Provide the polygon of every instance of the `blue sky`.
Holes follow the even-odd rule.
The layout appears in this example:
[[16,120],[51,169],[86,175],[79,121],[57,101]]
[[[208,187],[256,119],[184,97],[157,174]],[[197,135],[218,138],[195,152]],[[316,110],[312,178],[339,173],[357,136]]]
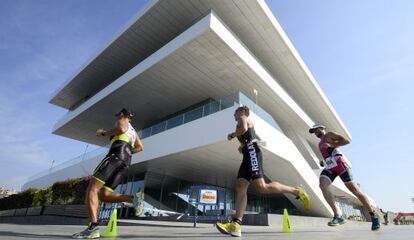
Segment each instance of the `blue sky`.
[[[414,169],[412,138],[413,130],[413,114],[414,67],[414,31],[412,31],[414,2],[409,0],[402,1],[374,0],[361,1],[353,0],[342,1],[272,0],[267,3],[354,138],[351,145],[343,149],[352,163],[355,177],[362,187],[383,208],[398,211],[414,211],[414,204],[410,200],[414,195],[412,184]],[[66,111],[48,103],[51,94],[93,55],[134,15],[144,2],[133,0],[45,1],[1,0],[0,6],[0,124],[2,131],[0,138],[0,186],[19,189],[27,177],[50,167],[53,160],[58,164],[83,153],[86,144],[50,134],[53,125]]]

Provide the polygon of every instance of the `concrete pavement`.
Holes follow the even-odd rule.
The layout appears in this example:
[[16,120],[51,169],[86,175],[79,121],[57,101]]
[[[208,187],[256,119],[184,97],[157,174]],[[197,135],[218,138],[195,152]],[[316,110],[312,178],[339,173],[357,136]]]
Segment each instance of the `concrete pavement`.
[[[294,232],[288,234],[282,233],[280,227],[257,226],[243,226],[243,235],[242,239],[263,240],[261,239],[300,240],[310,239],[325,240],[339,240],[343,239],[350,240],[403,240],[414,239],[414,226],[397,226],[393,225],[383,226],[381,230],[377,232],[373,232],[369,229],[369,225],[348,224],[338,227],[302,226],[294,227]],[[141,221],[130,226],[118,226],[118,239],[220,239],[236,239],[219,233],[212,224],[198,224],[198,228],[193,228],[191,223],[161,222]],[[0,224],[0,240],[7,239],[7,240],[16,239],[21,240],[32,239],[69,239],[72,234],[83,229],[86,226],[68,225],[30,225]],[[101,235],[105,228],[101,227]]]

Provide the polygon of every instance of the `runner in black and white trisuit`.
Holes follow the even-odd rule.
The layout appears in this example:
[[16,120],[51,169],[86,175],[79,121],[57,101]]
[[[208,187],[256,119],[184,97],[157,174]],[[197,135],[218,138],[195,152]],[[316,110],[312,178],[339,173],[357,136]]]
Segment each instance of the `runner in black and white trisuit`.
[[351,142],[339,134],[332,132],[326,132],[326,127],[321,124],[315,124],[309,131],[309,133],[314,134],[320,139],[319,146],[320,151],[325,161],[321,161],[320,164],[325,167],[320,176],[320,187],[326,200],[334,212],[334,218],[327,224],[330,226],[337,226],[346,223],[346,219],[342,217],[342,214],[340,210],[336,205],[332,195],[329,189],[330,186],[337,176],[339,176],[346,186],[361,202],[371,215],[372,223],[371,230],[378,230],[380,227],[380,222],[379,217],[375,210],[371,205],[365,193],[364,194],[352,178],[351,165],[348,159],[346,159],[343,153],[339,151],[338,147],[345,146]]
[[232,221],[224,224],[219,222],[216,223],[216,227],[221,233],[239,237],[241,236],[241,226],[242,220],[247,203],[247,190],[250,183],[251,182],[258,193],[265,194],[288,193],[295,195],[300,201],[302,201],[306,209],[310,209],[310,202],[309,197],[303,189],[299,187],[295,188],[290,186],[287,186],[275,181],[268,183],[265,182],[264,177],[262,161],[262,153],[257,141],[261,140],[256,134],[253,125],[249,119],[249,108],[245,106],[241,106],[235,111],[234,116],[237,123],[236,131],[228,135],[228,141],[236,137],[240,143],[239,152],[244,156],[238,173],[236,187],[236,213]]
[[110,137],[111,145],[109,152],[96,168],[92,175],[86,195],[86,203],[89,215],[89,224],[86,229],[71,236],[74,238],[82,239],[99,238],[100,236],[98,225],[98,213],[99,201],[115,203],[121,202],[132,203],[136,210],[136,215],[140,215],[143,210],[143,193],[138,191],[134,196],[128,195],[123,195],[113,192],[116,187],[121,183],[124,174],[127,170],[131,162],[132,154],[143,150],[143,145],[138,135],[130,122],[133,116],[131,112],[124,108],[116,116],[118,117],[115,128],[109,131],[99,129],[95,132],[97,136],[105,136]]

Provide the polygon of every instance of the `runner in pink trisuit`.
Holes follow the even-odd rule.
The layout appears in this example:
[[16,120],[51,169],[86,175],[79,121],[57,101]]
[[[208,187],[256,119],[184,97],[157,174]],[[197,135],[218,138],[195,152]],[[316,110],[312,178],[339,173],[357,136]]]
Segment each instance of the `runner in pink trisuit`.
[[329,189],[330,186],[337,176],[339,176],[346,186],[360,201],[369,212],[371,216],[372,224],[371,230],[378,230],[380,227],[379,217],[375,210],[375,208],[371,206],[366,194],[362,192],[360,188],[353,179],[350,162],[345,158],[344,154],[340,152],[338,148],[347,145],[351,142],[339,134],[332,132],[326,132],[326,127],[321,124],[315,124],[309,131],[309,133],[314,134],[320,139],[319,145],[319,149],[324,159],[320,164],[325,167],[320,176],[320,187],[326,200],[334,212],[334,218],[327,224],[330,226],[337,226],[346,223],[346,219],[342,216],[342,212],[336,205],[333,196]]

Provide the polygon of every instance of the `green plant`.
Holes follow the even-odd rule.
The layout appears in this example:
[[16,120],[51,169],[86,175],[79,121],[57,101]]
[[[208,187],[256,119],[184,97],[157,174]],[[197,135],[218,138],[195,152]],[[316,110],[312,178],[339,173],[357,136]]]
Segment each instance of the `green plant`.
[[85,203],[86,193],[90,180],[90,177],[84,177],[86,178],[79,179],[73,187],[73,196],[74,198],[72,203],[75,204],[83,204]]
[[33,201],[32,206],[34,207],[47,206],[51,204],[52,202],[52,194],[53,196],[52,189],[50,188],[45,188],[47,189],[38,190],[35,194],[33,198]]
[[39,190],[37,189],[29,189],[19,193],[7,197],[0,200],[0,210],[34,207],[47,206],[53,204],[84,204],[85,200],[86,192],[90,181],[90,177],[84,177],[86,178],[71,179],[64,181],[54,183],[51,187],[44,189]]
[[38,189],[28,189],[16,195],[19,195],[19,197],[16,208],[27,208],[32,206],[33,198],[37,190]]
[[13,194],[15,195],[11,195],[2,199],[0,199],[0,210],[5,210],[12,209],[16,208],[18,199],[18,194]]
[[70,202],[73,197],[73,186],[74,186],[73,182],[78,180],[76,179],[70,179],[68,180],[54,183],[51,188],[52,190],[52,204],[66,204]]
[[32,206],[33,199],[35,194],[37,190],[35,189],[28,189],[24,191],[17,194],[11,195],[5,198],[1,199],[0,200],[0,210],[14,209],[21,208],[27,208]]

